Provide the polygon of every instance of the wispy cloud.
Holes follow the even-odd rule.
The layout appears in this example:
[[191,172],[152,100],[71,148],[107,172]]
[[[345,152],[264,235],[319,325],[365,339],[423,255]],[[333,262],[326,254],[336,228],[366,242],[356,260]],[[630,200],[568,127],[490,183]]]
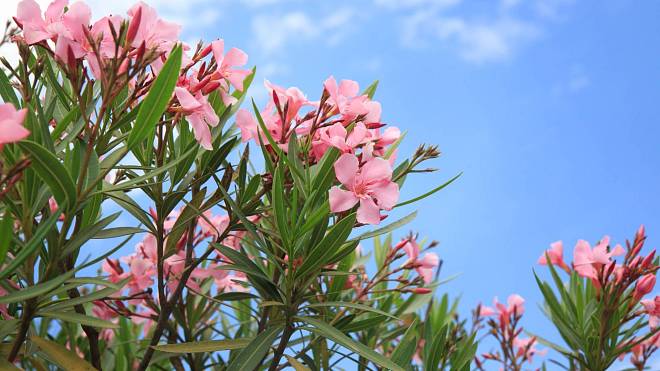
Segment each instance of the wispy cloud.
[[[402,12],[399,8],[396,16],[400,21],[400,39],[403,47],[420,48],[440,45],[454,51],[464,60],[479,64],[510,59],[523,47],[543,34],[545,20],[560,12],[561,8],[573,0],[537,0],[531,3],[518,0],[502,0],[477,7],[473,4],[465,3],[455,0],[404,0],[408,5]],[[377,5],[388,7],[390,0],[374,0]]]
[[347,8],[339,8],[319,19],[313,18],[304,11],[293,11],[281,14],[259,14],[252,19],[252,29],[258,50],[268,55],[276,54],[289,44],[322,40],[321,42],[331,45],[335,44],[345,37],[350,22],[354,15],[353,9]]

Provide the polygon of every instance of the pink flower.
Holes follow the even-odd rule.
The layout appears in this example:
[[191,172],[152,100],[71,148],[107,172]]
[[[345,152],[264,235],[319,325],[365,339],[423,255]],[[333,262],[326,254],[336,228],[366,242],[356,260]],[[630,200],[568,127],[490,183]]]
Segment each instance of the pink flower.
[[391,210],[397,202],[399,195],[399,189],[397,184],[391,181],[392,171],[390,164],[386,160],[379,158],[375,158],[368,161],[360,168],[359,161],[355,155],[347,153],[341,156],[334,165],[336,177],[347,190],[334,186],[329,193],[330,208],[332,212],[342,212],[350,209],[359,202],[359,206],[357,214],[357,222],[365,224],[380,224],[380,210]]
[[321,159],[329,147],[333,147],[337,148],[344,153],[354,152],[355,148],[363,144],[368,135],[368,131],[365,125],[361,121],[355,125],[349,134],[342,123],[337,123],[319,130],[319,140],[314,142],[314,154],[317,159]]
[[216,215],[214,216],[210,210],[208,210],[202,214],[205,216],[198,219],[198,224],[202,230],[205,235],[218,237],[221,233],[225,231],[229,223],[229,217],[226,215]]
[[579,240],[574,249],[574,254],[573,265],[576,272],[582,277],[589,278],[593,280],[597,280],[597,269],[599,269],[605,265],[610,263],[612,257],[624,254],[625,252],[621,246],[617,245],[613,250],[608,252],[609,237],[605,236],[592,250],[588,242],[584,240]]
[[[310,104],[303,92],[295,87],[284,88],[274,84],[267,80],[263,83],[269,92],[271,98],[275,93],[283,110],[286,105],[287,108],[285,120],[286,122],[282,125],[288,125],[291,121],[291,120],[297,116],[300,109],[304,106]],[[269,102],[275,107],[273,101]]]
[[[234,67],[239,67],[243,66],[247,63],[248,57],[245,52],[237,48],[231,48],[224,56],[224,40],[220,39],[211,43],[214,58],[218,66],[216,71],[212,76],[213,80],[224,79],[230,82],[235,89],[239,91],[243,91],[243,85],[244,79],[252,72],[249,70],[232,69]],[[228,96],[223,99],[226,105],[236,103],[236,99]],[[223,91],[226,95],[228,92]]]
[[423,279],[426,284],[430,283],[433,279],[434,270],[439,264],[440,260],[437,254],[431,252],[429,253],[425,253],[422,259],[418,260],[420,266],[416,268],[417,272]]
[[55,56],[65,63],[69,62],[69,51],[71,51],[76,59],[83,57],[85,53],[80,43],[85,39],[83,28],[88,28],[91,17],[91,11],[88,5],[80,1],[68,6],[68,0],[56,0],[51,3],[42,17],[39,5],[33,0],[23,0],[18,4],[16,20],[21,24],[25,40],[29,45],[49,40],[55,41]]
[[497,314],[499,317],[500,326],[504,327],[508,325],[511,315],[520,316],[524,313],[524,304],[525,300],[518,294],[511,294],[507,300],[507,306],[501,303],[495,298],[493,302],[495,307],[482,306],[480,312],[480,316],[489,316]]
[[639,300],[647,294],[651,292],[654,287],[656,282],[656,278],[655,273],[650,273],[641,277],[637,282],[635,287],[633,296],[635,300]]
[[4,144],[13,143],[21,140],[27,137],[30,133],[23,125],[27,111],[26,109],[16,110],[12,104],[8,103],[0,104],[0,151]]
[[649,299],[641,300],[641,303],[645,309],[649,317],[649,324],[652,329],[655,329],[660,323],[660,296],[656,296],[653,300]]
[[187,89],[180,87],[175,87],[175,94],[185,113],[185,114],[193,129],[195,138],[204,149],[213,150],[211,142],[212,137],[209,126],[214,127],[218,125],[220,120],[205,96],[201,92],[197,92],[194,97]]
[[177,41],[181,30],[181,26],[170,22],[165,21],[159,18],[156,9],[140,1],[128,10],[128,14],[131,19],[137,15],[138,9],[141,11],[140,20],[136,33],[131,45],[137,48],[144,42],[148,49],[154,49],[160,53],[169,51]]
[[547,353],[547,349],[542,350],[540,351],[536,349],[536,338],[533,337],[524,339],[517,337],[513,339],[513,344],[517,351],[517,356],[520,357],[524,356],[524,358],[530,362],[532,362],[533,355],[538,354],[542,356]]
[[570,269],[564,261],[563,258],[563,245],[562,241],[558,241],[551,244],[551,248],[545,251],[545,253],[540,256],[538,260],[538,264],[543,265],[547,265],[546,254],[550,258],[550,262],[555,266],[557,266],[569,273]]
[[[324,83],[324,87],[330,97],[328,103],[335,106],[337,112],[342,115],[343,122],[349,122],[361,115],[366,115],[370,110],[368,104],[369,100],[366,95],[359,95],[359,87],[358,83],[352,80],[343,80],[338,84],[334,77],[330,76]],[[378,113],[381,112],[377,109]]]

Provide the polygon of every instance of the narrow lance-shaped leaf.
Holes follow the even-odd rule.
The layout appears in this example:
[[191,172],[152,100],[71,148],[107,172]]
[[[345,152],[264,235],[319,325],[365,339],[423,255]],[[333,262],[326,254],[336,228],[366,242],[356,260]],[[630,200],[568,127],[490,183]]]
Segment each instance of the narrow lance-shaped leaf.
[[383,355],[376,352],[365,345],[355,341],[341,332],[331,325],[321,320],[308,317],[295,317],[298,320],[306,323],[314,327],[307,329],[322,337],[324,337],[358,354],[380,366],[395,371],[404,371],[404,369]]
[[193,342],[173,344],[165,344],[154,346],[155,349],[162,352],[171,353],[200,353],[213,352],[227,350],[243,349],[250,343],[252,339],[228,339],[226,340],[209,340]]
[[[128,138],[127,147],[131,149],[148,137],[153,131],[160,118],[166,109],[171,98],[178,78],[182,60],[182,48],[180,44],[177,44],[172,51],[151,87],[149,92],[142,103],[136,119],[136,123]],[[152,142],[148,140],[147,152],[151,150]]]
[[281,325],[267,328],[267,329],[255,337],[238,355],[228,366],[227,371],[235,371],[252,370],[256,368],[263,358],[269,351],[270,348],[282,329]]
[[21,149],[30,154],[30,158],[32,162],[31,167],[37,174],[49,187],[60,208],[67,210],[75,204],[76,197],[76,190],[75,185],[70,175],[64,166],[56,156],[38,143],[27,140],[18,143]]

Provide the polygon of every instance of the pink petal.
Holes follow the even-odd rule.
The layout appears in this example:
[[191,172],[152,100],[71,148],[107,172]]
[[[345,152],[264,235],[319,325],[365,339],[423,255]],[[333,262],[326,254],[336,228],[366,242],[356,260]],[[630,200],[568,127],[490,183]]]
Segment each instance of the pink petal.
[[175,94],[181,105],[183,109],[190,112],[199,109],[202,105],[187,89],[180,87],[175,87]]
[[211,137],[210,129],[204,120],[197,114],[188,116],[188,120],[191,125],[193,129],[194,136],[201,146],[207,150],[212,150]]
[[224,40],[222,39],[218,39],[220,40],[216,40],[211,43],[213,56],[216,61],[216,62],[220,67],[224,62]]
[[368,198],[360,199],[360,205],[357,212],[357,220],[359,223],[376,225],[380,223],[380,213],[379,208],[372,199]]
[[358,199],[353,192],[340,189],[338,186],[335,186],[330,189],[329,194],[329,198],[330,210],[333,212],[340,212],[345,211],[350,209],[358,203]]
[[18,3],[17,9],[17,13],[16,18],[25,25],[25,23],[32,23],[39,24],[43,25],[44,23],[41,15],[41,11],[40,7],[36,1],[32,0],[23,0]]
[[256,120],[250,112],[244,109],[240,109],[236,115],[236,125],[240,128],[241,132],[242,141],[245,142],[254,137],[257,129],[257,124]]
[[373,158],[364,165],[361,170],[361,176],[363,180],[369,181],[390,180],[392,175],[392,170],[390,165],[385,159],[379,158]]
[[222,62],[222,67],[227,68],[231,66],[242,66],[246,64],[248,59],[248,55],[240,49],[236,48],[231,48],[224,57],[224,59]]
[[349,189],[352,189],[355,177],[358,171],[359,166],[359,162],[356,156],[350,153],[346,153],[341,155],[334,165],[335,173],[338,180]]
[[382,209],[387,210],[391,210],[396,204],[399,198],[399,187],[397,183],[393,182],[383,182],[371,188],[373,194],[377,200],[378,206]]

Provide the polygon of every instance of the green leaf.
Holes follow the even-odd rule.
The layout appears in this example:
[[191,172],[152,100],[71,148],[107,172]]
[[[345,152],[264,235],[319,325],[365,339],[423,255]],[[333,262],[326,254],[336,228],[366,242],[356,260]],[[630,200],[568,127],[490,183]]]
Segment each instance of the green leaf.
[[275,327],[270,327],[255,337],[237,356],[228,366],[227,371],[236,371],[251,370],[255,369],[264,357],[268,353],[271,346],[282,330],[282,326],[273,326]]
[[296,371],[310,371],[310,369],[294,358],[290,356],[285,354],[285,358],[286,357],[288,361],[294,369]]
[[77,196],[75,185],[70,175],[65,167],[55,155],[39,144],[28,140],[24,140],[18,143],[21,149],[30,154],[30,157],[32,162],[31,167],[37,174],[50,188],[60,208],[64,210],[68,210],[75,205],[75,201]]
[[158,351],[170,353],[199,353],[212,352],[226,350],[231,350],[242,349],[249,345],[252,339],[242,338],[244,339],[213,340],[209,340],[193,342],[172,344],[163,344],[152,347]]
[[388,233],[397,229],[409,223],[414,220],[417,215],[417,211],[415,211],[410,214],[390,224],[372,231],[364,233],[352,239],[351,241],[358,241],[367,239]]
[[406,367],[412,363],[412,358],[414,354],[417,347],[416,335],[417,319],[415,319],[409,326],[399,344],[396,348],[391,357],[391,360],[402,367]]
[[11,293],[4,296],[0,297],[0,304],[8,304],[23,301],[48,293],[56,288],[73,275],[73,271],[67,272],[52,280],[19,290]]
[[374,96],[379,83],[379,80],[376,80],[366,88],[362,94],[365,95],[366,95],[370,98],[368,99],[373,99]]
[[0,236],[2,236],[0,239],[0,266],[2,266],[7,255],[7,253],[12,242],[14,234],[13,227],[14,220],[8,210],[5,210],[5,214],[4,214],[0,223]]
[[[182,49],[181,44],[177,44],[173,49],[163,67],[152,85],[148,94],[142,103],[136,119],[135,125],[131,131],[128,138],[127,147],[131,149],[148,137],[153,131],[156,125],[165,111],[172,96],[178,78],[182,60]],[[150,151],[153,144],[149,139],[146,151]]]
[[395,316],[375,308],[367,305],[357,303],[345,302],[341,302],[327,302],[315,303],[307,305],[306,307],[314,308],[317,307],[344,307],[351,308],[374,313],[389,317],[396,320],[401,320]]
[[394,208],[399,207],[413,203],[423,199],[443,189],[452,183],[461,176],[462,176],[463,173],[461,172],[446,182],[435,188],[419,196],[409,200],[401,202],[394,206]]
[[38,316],[60,320],[98,328],[119,328],[119,325],[114,323],[91,316],[80,314],[75,312],[61,311],[45,311],[43,312],[38,312],[37,315]]
[[62,211],[58,210],[46,220],[41,222],[31,239],[22,247],[15,257],[5,268],[0,271],[0,279],[4,279],[13,273],[27,258],[31,256],[34,252],[43,242],[45,237],[56,224]]
[[[51,305],[47,305],[45,308],[49,311],[55,311],[61,309],[73,307],[73,306],[101,299],[107,297],[116,292],[120,290],[129,280],[129,277],[115,284],[111,287],[107,287],[103,289],[93,291],[91,294],[70,299],[66,299],[60,302],[56,302]],[[104,286],[108,283],[103,282]]]
[[284,201],[286,197],[283,183],[284,183],[282,167],[284,167],[281,160],[276,169],[275,174],[273,179],[272,198],[274,212],[280,237],[281,237],[284,248],[291,257],[292,253],[289,242],[289,227],[287,217],[287,209]]
[[83,359],[79,358],[75,353],[67,349],[63,346],[54,342],[35,336],[30,337],[31,342],[39,347],[43,353],[44,353],[53,361],[58,364],[67,371],[96,371],[95,368]]
[[304,322],[314,327],[312,328],[306,328],[309,330],[320,336],[328,339],[356,353],[382,367],[395,371],[404,371],[404,368],[398,365],[391,360],[369,348],[368,346],[357,342],[347,336],[331,325],[323,321],[314,318],[306,317],[294,317],[299,321]]
[[311,250],[308,256],[300,267],[296,272],[296,277],[303,277],[307,274],[316,270],[320,270],[331,257],[335,254],[337,250],[346,240],[350,234],[355,223],[356,218],[356,214],[352,213],[334,224],[322,240],[315,246]]
[[97,233],[92,239],[107,239],[137,234],[147,232],[141,228],[131,227],[117,227],[115,228],[111,228],[105,229]]
[[19,109],[19,102],[12,85],[3,68],[0,68],[0,97],[2,97],[3,101],[9,103],[13,104],[15,108]]

